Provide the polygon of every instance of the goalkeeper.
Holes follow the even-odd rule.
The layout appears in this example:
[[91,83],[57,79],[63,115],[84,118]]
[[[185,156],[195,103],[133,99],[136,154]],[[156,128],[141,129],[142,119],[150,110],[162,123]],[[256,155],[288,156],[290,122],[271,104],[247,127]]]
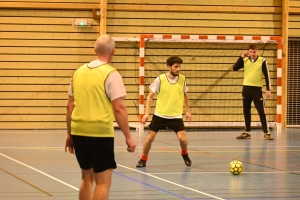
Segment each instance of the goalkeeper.
[[267,120],[265,110],[265,102],[263,96],[262,90],[263,80],[263,75],[266,83],[266,90],[265,94],[267,98],[271,98],[271,86],[269,72],[266,59],[258,55],[258,49],[256,45],[252,44],[249,47],[248,51],[244,52],[234,65],[233,67],[233,71],[237,71],[242,68],[244,69],[244,76],[242,93],[243,103],[243,109],[245,125],[245,131],[239,136],[237,136],[237,139],[251,139],[251,133],[250,135],[251,127],[251,105],[252,101],[253,101],[260,118],[264,135],[264,140],[273,140],[273,139],[268,131]]

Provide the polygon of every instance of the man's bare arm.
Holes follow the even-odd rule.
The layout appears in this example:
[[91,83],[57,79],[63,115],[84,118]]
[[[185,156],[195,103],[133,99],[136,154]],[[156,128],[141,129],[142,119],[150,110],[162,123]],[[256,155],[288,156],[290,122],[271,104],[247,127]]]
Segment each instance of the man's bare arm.
[[118,98],[112,101],[112,106],[114,114],[116,121],[123,133],[126,139],[127,147],[128,145],[127,150],[130,152],[134,152],[136,146],[132,138],[131,137],[128,121],[128,116],[126,108],[124,104],[124,102],[123,98]]
[[155,94],[150,88],[150,91],[147,97],[146,104],[145,112],[144,116],[142,120],[142,123],[145,124],[149,117],[150,109],[152,100]]
[[67,129],[67,137],[65,147],[65,152],[69,151],[69,152],[73,154],[74,153],[74,149],[73,142],[71,136],[71,118],[74,107],[74,98],[71,96],[69,96],[67,107],[66,119]]
[[186,121],[187,119],[190,123],[191,121],[191,114],[190,110],[188,97],[187,93],[184,93],[184,102],[186,113]]
[[71,135],[71,117],[74,107],[74,98],[71,96],[69,96],[67,107],[66,121],[67,123],[67,131],[68,135]]

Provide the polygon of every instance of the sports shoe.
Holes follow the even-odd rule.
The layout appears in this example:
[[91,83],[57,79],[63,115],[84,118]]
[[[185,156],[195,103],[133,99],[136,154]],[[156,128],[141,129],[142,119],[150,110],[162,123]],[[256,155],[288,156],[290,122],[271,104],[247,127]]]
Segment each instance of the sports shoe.
[[250,134],[243,132],[241,135],[236,137],[236,139],[251,139],[251,134]]
[[192,161],[189,157],[188,154],[186,154],[181,156],[183,157],[186,167],[187,165],[188,167],[192,165]]
[[145,161],[141,159],[140,159],[136,165],[136,167],[140,168],[145,167],[146,167],[146,161]]
[[264,140],[273,140],[273,137],[272,139],[271,134],[266,133],[264,136]]

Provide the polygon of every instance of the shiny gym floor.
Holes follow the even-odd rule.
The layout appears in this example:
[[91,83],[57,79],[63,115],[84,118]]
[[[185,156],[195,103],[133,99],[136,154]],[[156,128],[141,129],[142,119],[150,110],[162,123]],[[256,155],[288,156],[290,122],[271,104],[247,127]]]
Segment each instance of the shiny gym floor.
[[[271,141],[264,141],[262,132],[258,130],[252,131],[252,139],[242,140],[235,139],[241,132],[240,130],[222,131],[201,130],[187,133],[189,142],[189,154],[194,164],[190,167],[186,167],[180,154],[179,143],[174,132],[159,132],[152,146],[146,168],[137,169],[135,165],[141,152],[144,139],[147,135],[147,131],[142,135],[138,135],[135,131],[131,132],[137,144],[136,153],[128,153],[125,148],[125,142],[123,134],[117,130],[115,136],[115,153],[118,166],[114,171],[112,184],[110,192],[110,199],[127,200],[134,200],[214,199],[300,199],[300,129],[288,129],[279,133],[273,133],[275,140]],[[73,200],[78,199],[78,189],[80,181],[80,171],[74,155],[64,153],[64,147],[66,131],[0,131],[0,200]],[[239,175],[232,175],[228,170],[229,163],[234,159],[239,159],[244,165],[244,171]]]

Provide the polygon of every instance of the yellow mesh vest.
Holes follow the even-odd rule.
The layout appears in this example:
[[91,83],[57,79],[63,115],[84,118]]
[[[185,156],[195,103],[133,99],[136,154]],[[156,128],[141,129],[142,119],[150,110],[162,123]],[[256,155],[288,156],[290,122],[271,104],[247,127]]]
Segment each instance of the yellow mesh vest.
[[252,61],[248,58],[245,58],[244,61],[244,78],[243,85],[250,86],[262,87],[263,83],[263,76],[262,65],[264,58],[259,56],[255,62],[250,62]]
[[160,86],[159,91],[157,95],[157,99],[155,112],[160,115],[165,116],[171,117],[181,115],[183,112],[184,94],[184,90],[185,78],[184,76],[180,74],[176,83],[172,84],[169,81],[166,74],[163,74],[159,76],[160,80]]
[[114,117],[111,103],[106,94],[105,87],[105,81],[107,77],[111,72],[115,70],[114,68],[107,64],[99,66],[95,68],[88,68],[87,63],[76,70],[73,76],[73,81],[74,109],[72,113],[71,129],[71,133],[74,135],[86,136],[95,137],[114,137],[114,132],[113,123]]

